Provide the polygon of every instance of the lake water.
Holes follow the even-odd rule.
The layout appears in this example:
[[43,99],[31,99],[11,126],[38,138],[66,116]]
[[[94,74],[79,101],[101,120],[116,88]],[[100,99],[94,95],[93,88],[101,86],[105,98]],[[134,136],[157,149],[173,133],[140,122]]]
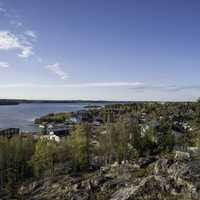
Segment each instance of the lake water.
[[0,128],[11,128],[11,127],[15,128],[19,128],[23,131],[37,131],[38,127],[33,123],[34,119],[47,114],[49,113],[68,112],[73,111],[77,111],[83,109],[83,107],[89,104],[83,103],[58,103],[60,104],[54,103],[33,103],[29,104],[23,104],[8,106],[0,106]]

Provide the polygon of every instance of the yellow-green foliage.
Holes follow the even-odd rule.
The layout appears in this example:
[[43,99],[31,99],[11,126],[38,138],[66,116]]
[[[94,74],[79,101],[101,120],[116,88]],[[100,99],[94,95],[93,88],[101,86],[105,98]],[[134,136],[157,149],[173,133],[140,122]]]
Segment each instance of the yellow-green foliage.
[[72,133],[72,134],[67,140],[68,147],[71,160],[73,163],[73,168],[74,170],[78,170],[87,165],[89,161],[89,146],[90,148],[89,140],[89,136],[87,128],[85,125],[78,125]]
[[32,164],[35,176],[39,177],[44,171],[48,171],[50,170],[51,175],[53,174],[54,170],[54,165],[57,160],[58,150],[57,146],[56,148],[56,143],[52,141],[43,140],[39,140],[36,145],[35,150],[35,152],[30,163]]

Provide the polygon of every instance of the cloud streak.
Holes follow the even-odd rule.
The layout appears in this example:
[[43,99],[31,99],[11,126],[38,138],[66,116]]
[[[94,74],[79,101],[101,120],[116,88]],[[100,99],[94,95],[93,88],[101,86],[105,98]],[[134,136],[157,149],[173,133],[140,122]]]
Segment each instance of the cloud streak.
[[62,80],[66,80],[68,78],[68,74],[62,70],[61,65],[57,62],[58,63],[48,65],[47,64],[46,69],[50,70],[52,72],[58,76],[60,76],[58,77]]
[[6,14],[7,13],[6,9],[2,8],[1,6],[0,9],[0,13]]
[[24,36],[25,35],[35,40],[36,38],[37,40],[37,36],[35,32],[31,30],[28,30],[24,32]]
[[[27,29],[29,30],[25,30],[17,35],[12,32],[8,30],[0,30],[0,51],[17,51],[17,56],[23,58],[27,58],[34,54],[35,54],[33,50],[33,43],[36,42],[37,38],[37,34],[33,30]],[[0,1],[0,13],[8,19],[8,23],[11,23],[9,24],[18,28],[23,28],[24,30],[24,26],[20,19],[20,16],[13,13],[3,7]],[[59,63],[57,61],[57,63],[49,65],[44,67],[60,77],[61,80],[66,80],[68,77],[67,73],[63,71],[63,70]],[[40,56],[36,55],[37,62],[41,64],[43,63],[43,59]],[[6,66],[5,63],[1,63],[2,65],[1,67]]]
[[[106,88],[110,87],[111,88],[122,87],[130,89],[137,92],[137,91],[142,92],[152,91],[169,92],[178,92],[191,90],[200,91],[200,85],[153,85],[147,84],[140,82],[90,82],[88,83],[83,83],[63,84],[41,84],[29,83],[9,84],[2,84],[1,83],[0,88],[16,88],[20,87],[37,88]],[[57,63],[55,64],[46,66],[49,70],[55,73],[62,79],[66,79],[67,75],[66,73],[62,71],[60,67],[58,68],[59,64]],[[0,62],[0,67],[9,67],[8,63],[2,62]]]
[[137,87],[133,87],[130,89],[141,92],[150,91],[148,90],[153,91],[162,91],[175,92],[179,92],[189,90],[200,90],[200,85],[153,85],[141,84],[141,85]]
[[10,24],[16,26],[17,28],[23,26],[23,24],[19,19],[20,17],[19,16],[14,14],[15,13],[11,13],[6,9],[0,5],[0,14],[2,14],[7,18],[8,18]]
[[91,88],[112,87],[128,87],[132,86],[137,87],[143,83],[137,82],[95,82],[93,83],[87,83],[69,84],[36,84],[28,83],[14,84],[10,84],[0,85],[0,88],[9,88],[22,87],[39,88]]
[[91,82],[87,83],[83,83],[65,84],[41,84],[29,83],[9,84],[2,84],[0,85],[0,89],[7,88],[56,88],[105,88],[123,88],[132,89],[134,92],[147,93],[155,91],[156,92],[163,92],[167,93],[170,92],[177,93],[182,92],[195,91],[200,92],[200,85],[185,85],[180,86],[170,85],[152,85],[146,84],[139,82]]
[[19,57],[26,58],[34,54],[32,45],[31,43],[26,41],[19,38],[15,35],[12,33],[8,31],[0,31],[0,50],[17,50],[21,52],[18,55]]
[[[7,30],[0,30],[0,50],[14,50],[19,51],[18,56],[22,58],[27,58],[34,54],[33,49],[33,42],[36,41],[37,37],[34,31],[30,30],[25,31],[25,32],[18,36],[11,32]],[[18,28],[23,26],[23,24],[20,19],[20,16],[15,14],[14,12],[12,13],[0,5],[0,13],[1,13],[7,18],[9,23],[14,26]]]
[[8,68],[9,66],[10,65],[6,62],[4,62],[0,61],[0,68]]
[[18,27],[22,27],[23,25],[23,23],[21,21],[13,20],[14,19],[10,20],[10,24],[15,26]]

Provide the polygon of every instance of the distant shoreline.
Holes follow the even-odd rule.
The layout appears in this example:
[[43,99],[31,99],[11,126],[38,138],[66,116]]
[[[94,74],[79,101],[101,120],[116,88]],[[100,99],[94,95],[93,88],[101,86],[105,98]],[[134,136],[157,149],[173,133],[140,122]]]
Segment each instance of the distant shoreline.
[[44,104],[51,103],[62,103],[60,104],[65,103],[81,103],[92,104],[97,103],[102,104],[100,103],[104,104],[107,103],[105,104],[116,103],[130,103],[130,101],[111,101],[95,100],[25,100],[21,99],[23,100],[13,99],[0,99],[0,106],[7,105],[16,105],[23,104],[27,103],[25,104],[34,103],[42,103],[40,104],[46,103]]
[[163,103],[192,103],[196,101],[118,101],[100,100],[35,100],[17,99],[0,99],[0,106],[11,105],[28,104],[35,103],[39,103],[43,104],[43,103],[47,104],[50,103],[54,104],[54,103],[58,104],[71,103],[82,103],[89,104],[91,105],[96,103],[101,104],[119,104],[136,103],[156,103],[154,102]]
[[7,105],[11,106],[18,105],[21,103],[15,102],[1,102],[0,100],[0,106],[9,106]]

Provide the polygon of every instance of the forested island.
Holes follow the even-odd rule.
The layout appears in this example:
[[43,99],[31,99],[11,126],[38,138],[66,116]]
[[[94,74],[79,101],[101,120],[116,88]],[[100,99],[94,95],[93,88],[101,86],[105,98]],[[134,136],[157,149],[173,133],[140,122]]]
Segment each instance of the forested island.
[[[4,136],[0,137],[0,197],[3,199],[53,199],[120,200],[127,200],[131,199],[138,200],[180,200],[185,199],[190,200],[194,199],[199,200],[200,194],[200,189],[199,185],[200,179],[200,101],[195,102],[135,102],[123,104],[115,104],[107,105],[101,108],[93,108],[82,111],[67,113],[50,114],[37,119],[36,123],[44,126],[40,134],[36,136],[25,134],[17,135],[10,138]],[[60,131],[60,124],[67,127],[66,135],[60,140],[55,140],[51,137],[57,133],[52,130]]]

